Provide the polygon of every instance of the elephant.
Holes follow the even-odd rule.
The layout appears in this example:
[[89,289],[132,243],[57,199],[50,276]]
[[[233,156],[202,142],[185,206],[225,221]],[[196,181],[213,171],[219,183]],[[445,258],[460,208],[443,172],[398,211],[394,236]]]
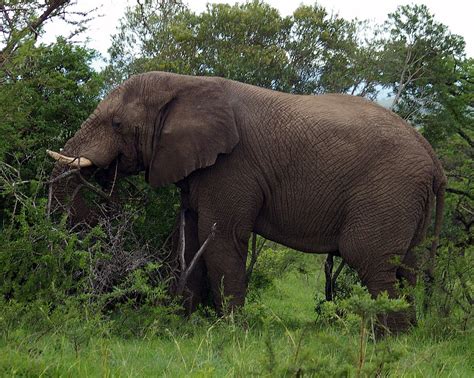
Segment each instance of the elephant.
[[[398,282],[415,285],[417,260],[412,249],[422,241],[431,222],[431,213],[435,210],[434,239],[431,254],[435,252],[443,218],[444,196],[447,181],[441,165],[430,145],[417,130],[391,111],[360,97],[341,94],[307,95],[287,94],[218,77],[198,77],[154,71],[132,76],[107,95],[59,153],[49,152],[56,160],[55,167],[56,176],[64,165],[85,171],[92,166],[105,171],[118,168],[120,177],[145,172],[146,181],[154,188],[175,184],[181,191],[181,206],[186,212],[187,259],[191,258],[207,238],[212,225],[216,223],[216,231],[188,285],[194,307],[204,299],[204,286],[208,286],[216,309],[221,310],[224,297],[231,309],[244,305],[246,290],[246,262],[249,238],[252,232],[301,252],[339,255],[356,272],[373,297],[385,291],[392,297],[399,296]],[[396,332],[408,329],[413,319],[409,310],[385,315],[385,326]]]

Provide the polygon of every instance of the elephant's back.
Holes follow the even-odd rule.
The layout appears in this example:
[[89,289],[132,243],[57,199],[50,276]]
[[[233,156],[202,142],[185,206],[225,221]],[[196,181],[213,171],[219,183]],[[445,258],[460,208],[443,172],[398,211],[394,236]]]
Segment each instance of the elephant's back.
[[354,96],[334,94],[315,96],[296,96],[294,108],[295,114],[304,114],[304,116],[295,116],[295,127],[305,129],[304,133],[313,139],[315,148],[319,150],[318,157],[323,158],[349,161],[353,160],[364,166],[370,166],[373,161],[379,159],[392,159],[417,156],[422,160],[428,160],[431,164],[436,157],[430,145],[417,130],[396,114],[368,100]]
[[[415,171],[417,164],[439,166],[435,155],[429,144],[416,130],[400,117],[391,111],[375,103],[360,97],[340,94],[312,95],[294,95],[273,91],[244,84],[236,83],[239,95],[232,98],[245,110],[240,120],[244,152],[253,162],[267,172],[275,171],[276,175],[289,175],[293,172],[309,171],[311,166],[329,177],[341,175],[345,177],[352,176],[354,170],[365,170],[380,164],[397,165],[394,161],[412,159]],[[279,164],[270,164],[276,160]]]
[[[413,129],[404,120],[393,112],[373,102],[363,98],[355,96],[340,94],[324,94],[326,95],[308,96],[294,96],[292,100],[295,113],[302,113],[309,122],[307,126],[311,127],[322,128],[330,128],[337,132],[339,130],[352,134],[360,132],[361,133],[385,136],[393,135],[406,134],[407,129]],[[407,135],[414,135],[409,131]]]
[[278,182],[291,182],[298,179],[301,172],[307,172],[309,176],[317,175],[320,180],[330,183],[336,180],[346,185],[354,184],[366,172],[388,166],[394,173],[407,162],[409,166],[408,171],[419,171],[420,167],[430,166],[432,170],[439,164],[428,142],[411,126],[396,114],[372,102],[360,97],[340,94],[314,95],[292,95],[238,83],[238,96],[233,96],[233,100],[243,105],[244,112],[240,112],[242,129],[242,158],[260,169],[263,173]]

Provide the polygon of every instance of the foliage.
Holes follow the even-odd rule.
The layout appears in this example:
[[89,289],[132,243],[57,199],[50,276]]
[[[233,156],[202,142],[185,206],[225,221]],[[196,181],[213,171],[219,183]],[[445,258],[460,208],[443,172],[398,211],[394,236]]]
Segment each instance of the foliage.
[[44,25],[51,20],[59,18],[77,27],[76,33],[82,30],[90,19],[87,17],[91,11],[81,12],[71,12],[70,7],[73,2],[68,0],[45,2],[34,0],[15,0],[1,3],[0,64],[0,130],[3,140],[0,149],[0,160],[10,163],[21,162],[23,177],[32,178],[36,173],[38,163],[31,162],[40,150],[45,148],[47,142],[57,148],[68,139],[95,106],[101,86],[101,80],[91,67],[92,60],[96,58],[96,53],[84,47],[75,46],[62,37],[53,45],[35,44],[38,37],[43,31]]
[[271,287],[275,278],[295,269],[301,269],[301,266],[297,264],[298,260],[293,251],[289,249],[280,247],[275,243],[270,243],[268,242],[266,247],[264,246],[259,255],[255,266],[249,280],[247,297],[251,300],[260,296],[262,292]]
[[179,2],[169,1],[150,1],[128,9],[110,49],[111,61],[106,73],[111,81],[122,80],[131,74],[151,70],[162,70],[186,74],[219,76],[268,88],[299,93],[321,93],[325,91],[349,92],[368,95],[374,92],[373,74],[368,78],[367,65],[361,64],[370,54],[370,49],[358,44],[357,32],[362,24],[345,20],[335,15],[329,16],[325,9],[319,6],[300,6],[291,17],[282,17],[276,9],[261,1],[254,1],[236,5],[210,4],[204,12],[198,15],[192,12]]
[[293,92],[305,94],[330,92],[349,93],[355,94],[359,85],[364,81],[366,85],[359,93],[366,95],[373,90],[368,77],[361,77],[362,72],[367,66],[363,65],[361,61],[368,52],[367,48],[361,44],[358,35],[363,24],[353,21],[348,21],[335,15],[329,15],[324,7],[317,5],[311,6],[301,6],[295,10],[292,20],[292,28],[291,37],[287,43],[287,50],[290,57],[290,65],[295,72],[297,78],[293,87]]
[[[288,19],[282,18],[276,10],[268,5],[256,1],[238,5],[215,4],[209,5],[206,11],[198,16],[179,3],[151,1],[129,10],[122,21],[119,33],[114,37],[110,51],[112,63],[107,72],[118,72],[121,78],[134,73],[152,70],[162,70],[186,74],[221,76],[253,84],[284,90],[289,72],[288,60],[285,53],[284,44],[288,37],[291,25]],[[137,60],[131,50],[132,46],[142,52]],[[129,42],[136,42],[138,46]]]
[[[148,242],[153,239],[147,234],[147,214],[139,215],[136,209],[144,207],[131,203],[124,207],[112,210],[94,227],[70,227],[65,214],[59,221],[46,216],[47,198],[42,197],[44,179],[23,181],[19,172],[5,163],[0,162],[0,181],[14,199],[15,205],[5,222],[3,231],[0,236],[0,301],[28,323],[32,321],[35,327],[50,329],[52,318],[64,316],[74,329],[66,332],[78,333],[82,320],[90,318],[90,312],[106,325],[108,330],[113,333],[118,331],[121,335],[140,335],[144,332],[157,332],[176,318],[180,308],[169,296],[168,283],[172,278],[173,264],[168,247],[164,246],[157,250]],[[16,319],[7,313],[0,320],[7,325],[16,324]],[[17,179],[29,185],[27,195],[18,184]],[[121,324],[118,329],[112,319],[117,316],[121,317]],[[158,240],[164,235],[156,235],[154,240]],[[38,316],[42,321],[33,319]]]
[[[57,148],[70,138],[81,123],[96,106],[101,86],[100,76],[89,66],[96,55],[93,51],[72,45],[60,38],[56,43],[50,46],[41,45],[37,47],[29,43],[21,46],[13,58],[7,72],[3,72],[0,96],[1,111],[5,115],[0,121],[0,128],[5,138],[0,150],[2,160],[9,162],[16,160],[22,161],[22,166],[49,146]],[[36,174],[32,166],[29,176]]]
[[84,11],[71,11],[71,7],[75,2],[71,0],[39,1],[38,0],[3,0],[0,4],[0,70],[11,65],[10,59],[16,55],[18,48],[36,41],[43,31],[44,25],[50,21],[59,18],[76,28],[71,36],[79,33],[84,30],[88,22],[91,20],[90,16],[95,9]]
[[[9,62],[0,69],[0,132],[3,138],[0,147],[0,160],[20,171],[23,181],[36,180],[44,165],[49,172],[53,164],[46,160],[45,152],[47,148],[59,149],[74,132],[95,107],[98,100],[101,87],[101,78],[90,66],[95,53],[87,49],[73,45],[60,38],[56,43],[50,46],[34,46],[30,41],[17,48]],[[0,229],[7,218],[4,209],[13,208],[14,204],[8,188],[2,182],[0,197]],[[29,187],[23,184],[23,189]]]
[[383,42],[382,62],[383,79],[382,83],[392,90],[394,95],[391,107],[405,118],[419,124],[425,114],[440,106],[439,96],[446,88],[451,87],[456,83],[458,75],[458,65],[463,60],[465,43],[462,37],[451,34],[446,26],[436,21],[425,5],[406,5],[398,7],[394,13],[389,14],[384,29],[388,35]]
[[[263,292],[259,300],[248,305],[241,314],[230,315],[226,318],[210,317],[198,312],[189,319],[178,319],[160,324],[160,315],[137,318],[130,312],[109,320],[90,311],[85,317],[84,311],[76,305],[67,310],[63,307],[62,312],[44,313],[34,304],[24,311],[13,304],[0,304],[4,310],[0,315],[0,371],[2,375],[22,374],[39,375],[43,374],[60,375],[67,371],[73,375],[116,375],[149,376],[161,375],[180,376],[198,375],[279,376],[303,375],[332,376],[355,376],[358,370],[359,344],[358,318],[338,324],[328,324],[320,319],[315,322],[310,291],[323,289],[324,283],[321,275],[322,257],[294,253],[298,264],[306,269],[308,277],[293,269],[274,279],[274,284]],[[361,371],[361,376],[405,376],[416,375],[439,376],[447,375],[468,376],[472,370],[474,362],[469,352],[473,339],[473,332],[453,333],[448,340],[441,333],[444,325],[424,321],[409,335],[372,342],[368,339],[365,363]],[[156,324],[142,330],[129,328],[132,319],[138,322],[157,320]]]
[[83,291],[82,287],[90,261],[89,247],[93,233],[88,237],[80,240],[78,236],[68,232],[64,225],[64,221],[60,224],[53,224],[44,218],[46,201],[41,199],[38,204],[26,198],[17,215],[11,219],[9,227],[2,232],[0,239],[1,251],[0,260],[1,269],[0,274],[2,282],[0,296],[25,303],[37,298],[55,303],[62,300],[66,295]]

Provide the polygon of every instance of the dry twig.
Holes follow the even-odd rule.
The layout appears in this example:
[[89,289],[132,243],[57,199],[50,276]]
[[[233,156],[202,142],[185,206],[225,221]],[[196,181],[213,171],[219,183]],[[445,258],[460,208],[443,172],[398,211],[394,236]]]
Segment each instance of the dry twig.
[[251,255],[251,259],[246,274],[246,280],[247,284],[249,283],[254,269],[254,267],[261,252],[265,245],[267,239],[263,239],[263,241],[257,249],[257,234],[253,233],[252,234],[252,240]]
[[193,258],[189,266],[186,266],[185,255],[185,210],[181,210],[180,231],[180,241],[181,239],[179,255],[181,268],[180,278],[179,278],[176,293],[178,296],[183,294],[185,287],[186,283],[196,264],[198,260],[207,248],[210,241],[214,239],[217,225],[215,222],[211,228],[210,233],[205,241],[200,248],[193,257]]

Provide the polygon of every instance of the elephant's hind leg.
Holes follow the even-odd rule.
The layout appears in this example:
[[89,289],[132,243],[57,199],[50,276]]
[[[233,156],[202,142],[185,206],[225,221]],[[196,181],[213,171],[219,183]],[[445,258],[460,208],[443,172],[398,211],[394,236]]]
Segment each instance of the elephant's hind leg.
[[[353,227],[351,231],[342,236],[340,242],[340,250],[342,258],[353,268],[357,271],[362,282],[374,298],[386,290],[390,298],[399,298],[399,277],[401,273],[405,278],[405,271],[400,270],[400,261],[405,261],[411,238],[409,225],[406,233],[396,233],[400,235],[410,235],[406,239],[399,237],[393,237],[372,225],[371,227]],[[405,310],[378,315],[380,331],[388,330],[393,333],[398,333],[406,330],[413,324],[413,316],[410,311]],[[373,231],[368,234],[368,230]]]
[[[412,326],[414,321],[412,310],[411,308],[407,310],[393,311],[378,315],[378,333],[382,335],[388,332],[396,334],[407,330]],[[367,287],[369,292],[373,297],[377,297],[381,293],[385,291],[388,293],[389,298],[395,298],[399,297],[398,285],[399,281],[396,277],[396,268],[393,269],[388,267],[388,270],[383,270],[363,282]]]
[[[416,254],[412,248],[410,248],[407,253],[401,264],[398,268],[396,273],[399,284],[401,288],[413,289],[416,285],[417,281],[418,261]],[[410,305],[409,314],[409,320],[412,326],[417,325],[415,302],[412,292],[408,292],[407,299]]]

